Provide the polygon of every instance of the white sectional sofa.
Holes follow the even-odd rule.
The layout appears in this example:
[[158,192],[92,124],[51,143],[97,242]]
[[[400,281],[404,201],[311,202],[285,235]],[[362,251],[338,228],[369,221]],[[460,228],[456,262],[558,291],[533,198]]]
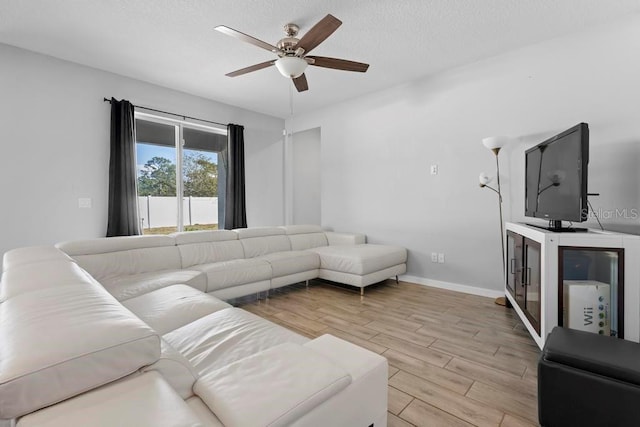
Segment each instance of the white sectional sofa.
[[5,253],[0,291],[0,427],[9,426],[273,426],[386,426],[387,394],[387,362],[383,357],[327,334],[310,340],[216,298],[227,299],[318,277],[344,280],[361,288],[384,274],[383,279],[404,272],[406,252],[401,248],[364,244],[364,236],[326,233],[317,227],[282,227],[101,239],[63,243],[56,246],[18,249]]
[[105,238],[61,243],[56,246],[71,257],[119,300],[124,300],[145,292],[172,284],[186,284],[225,300],[268,290],[316,278],[326,279],[358,287],[364,292],[364,287],[406,272],[406,249],[394,246],[365,244],[365,235],[327,232],[318,226],[301,225],[282,227],[260,227],[232,230],[186,232],[165,236],[143,236],[119,238]]

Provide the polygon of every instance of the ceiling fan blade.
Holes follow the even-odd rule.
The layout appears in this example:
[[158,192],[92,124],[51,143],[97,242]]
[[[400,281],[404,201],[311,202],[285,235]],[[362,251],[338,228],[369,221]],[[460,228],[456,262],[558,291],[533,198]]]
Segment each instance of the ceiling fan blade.
[[226,74],[226,76],[230,77],[234,77],[255,71],[266,68],[273,65],[274,64],[276,60],[270,60],[272,61],[268,61],[261,63],[257,64],[237,70]]
[[303,74],[296,78],[292,79],[295,86],[298,92],[302,92],[308,90],[308,85],[306,77],[304,73]]
[[306,54],[316,47],[331,35],[335,31],[339,28],[342,22],[330,14],[328,14],[308,31],[299,41],[296,46],[301,47],[305,50]]
[[310,65],[347,71],[362,72],[366,72],[369,66],[369,64],[346,60],[336,58],[313,56],[308,56],[304,58],[313,59],[313,62],[310,61]]
[[276,53],[280,51],[277,47],[258,39],[236,30],[226,26],[225,25],[215,26],[215,30],[232,37],[239,39],[243,41],[272,52]]

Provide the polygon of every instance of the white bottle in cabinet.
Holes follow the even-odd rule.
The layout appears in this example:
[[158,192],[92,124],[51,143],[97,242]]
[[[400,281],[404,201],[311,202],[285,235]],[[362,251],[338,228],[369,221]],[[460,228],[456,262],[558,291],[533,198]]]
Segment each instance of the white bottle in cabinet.
[[[505,294],[539,347],[543,347],[547,336],[555,326],[563,324],[564,286],[558,286],[568,280],[598,280],[610,285],[609,293],[610,297],[609,320],[611,329],[622,338],[638,342],[640,337],[640,236],[595,230],[575,233],[558,233],[524,224],[506,223],[507,241]],[[587,267],[564,272],[569,254],[582,254],[595,260]]]

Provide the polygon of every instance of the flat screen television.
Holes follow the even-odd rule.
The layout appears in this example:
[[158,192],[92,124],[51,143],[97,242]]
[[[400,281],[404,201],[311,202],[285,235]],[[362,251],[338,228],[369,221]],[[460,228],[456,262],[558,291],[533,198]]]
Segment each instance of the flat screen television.
[[587,123],[581,123],[553,137],[546,140],[525,152],[525,216],[549,220],[549,229],[556,231],[577,231],[581,229],[562,228],[562,221],[577,222],[583,222],[588,218],[587,193],[587,171],[589,159],[589,131]]

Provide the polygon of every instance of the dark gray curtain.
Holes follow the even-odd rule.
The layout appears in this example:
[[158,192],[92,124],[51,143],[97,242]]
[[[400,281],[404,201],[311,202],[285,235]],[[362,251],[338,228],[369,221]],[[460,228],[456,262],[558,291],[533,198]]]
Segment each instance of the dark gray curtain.
[[224,229],[247,228],[246,211],[245,186],[245,176],[244,145],[243,126],[232,124],[227,125],[228,137],[228,155],[226,191],[225,200],[225,206]]
[[137,235],[141,234],[138,212],[135,133],[134,106],[127,100],[118,101],[112,97],[111,103],[110,163],[109,168],[109,197],[107,237]]

